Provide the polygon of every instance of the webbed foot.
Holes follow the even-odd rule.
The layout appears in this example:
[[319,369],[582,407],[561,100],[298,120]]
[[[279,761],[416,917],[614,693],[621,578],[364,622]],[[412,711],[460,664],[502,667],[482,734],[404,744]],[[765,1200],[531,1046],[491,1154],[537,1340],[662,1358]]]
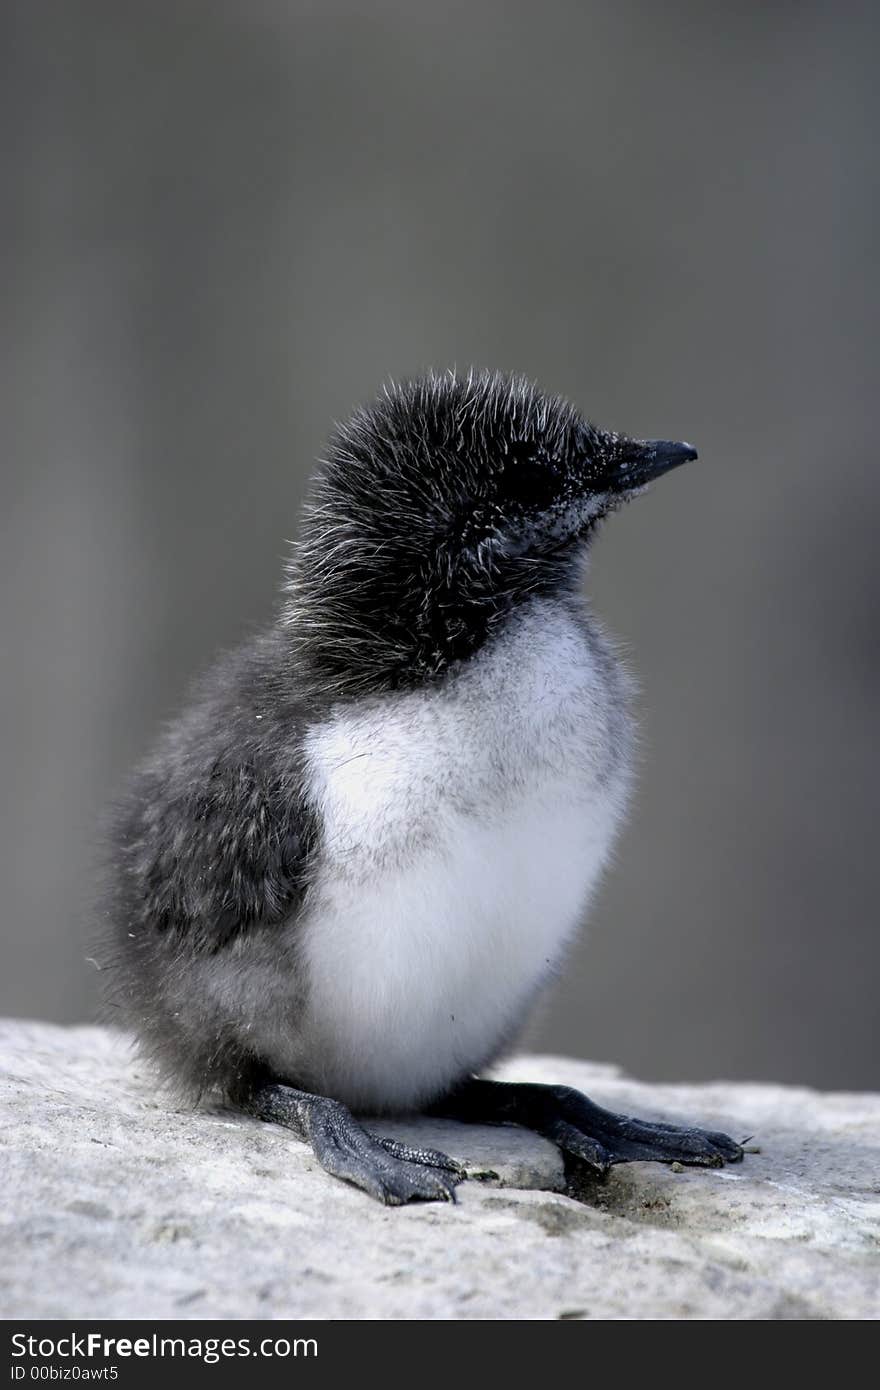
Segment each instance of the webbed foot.
[[465,1177],[464,1171],[450,1158],[435,1150],[421,1149],[393,1140],[371,1134],[360,1125],[341,1102],[273,1083],[262,1087],[251,1096],[247,1106],[249,1112],[266,1121],[283,1125],[311,1145],[316,1158],[326,1171],[355,1185],[386,1205],[400,1205],[412,1200],[455,1201],[455,1185]]
[[605,1110],[571,1087],[524,1083],[508,1083],[473,1078],[430,1108],[432,1114],[478,1123],[517,1123],[542,1135],[602,1175],[614,1164],[645,1161],[716,1167],[743,1159],[743,1148],[723,1133],[643,1121]]

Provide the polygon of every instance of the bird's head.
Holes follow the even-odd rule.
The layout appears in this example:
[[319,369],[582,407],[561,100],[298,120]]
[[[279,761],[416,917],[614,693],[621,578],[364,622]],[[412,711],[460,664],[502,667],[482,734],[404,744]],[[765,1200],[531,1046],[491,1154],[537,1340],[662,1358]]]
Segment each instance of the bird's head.
[[450,373],[395,385],[337,429],[315,483],[289,570],[284,617],[305,661],[337,693],[393,688],[426,679],[473,653],[511,609],[530,595],[573,587],[582,557],[600,519],[663,473],[697,456],[689,444],[638,440],[596,428],[563,399],[546,395],[525,379],[488,373],[460,376]]

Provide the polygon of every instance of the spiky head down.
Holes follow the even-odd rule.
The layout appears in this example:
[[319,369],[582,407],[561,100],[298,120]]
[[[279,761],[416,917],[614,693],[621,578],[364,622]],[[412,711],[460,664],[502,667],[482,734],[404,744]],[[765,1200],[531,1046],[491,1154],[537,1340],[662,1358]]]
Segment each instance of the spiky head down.
[[[302,674],[342,695],[419,683],[472,654],[511,609],[530,595],[573,584],[577,561],[599,519],[658,473],[696,454],[687,446],[639,441],[597,429],[562,398],[547,395],[526,379],[486,373],[459,376],[451,372],[389,386],[378,399],[337,429],[315,481],[288,574],[284,619],[297,646]],[[670,448],[688,452],[667,462]]]

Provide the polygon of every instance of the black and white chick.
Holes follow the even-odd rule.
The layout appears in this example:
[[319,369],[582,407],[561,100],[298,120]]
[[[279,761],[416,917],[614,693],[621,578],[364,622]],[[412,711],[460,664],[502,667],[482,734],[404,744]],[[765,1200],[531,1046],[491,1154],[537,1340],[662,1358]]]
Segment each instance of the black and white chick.
[[462,1173],[447,1156],[373,1135],[352,1116],[415,1111],[531,1127],[601,1174],[613,1163],[644,1159],[710,1165],[741,1159],[742,1149],[725,1135],[649,1123],[610,1113],[566,1087],[502,1083],[479,1076],[510,1043],[541,986],[559,965],[582,920],[624,812],[631,780],[631,721],[628,680],[581,596],[585,560],[601,519],[661,474],[697,456],[690,444],[639,440],[595,428],[567,403],[516,377],[450,372],[392,386],[338,429],[314,481],[273,626],[214,667],[138,773],[116,820],[108,904],[110,1004],[181,1092],[230,1104],[295,1131],[326,1169],[387,1203],[451,1198]]

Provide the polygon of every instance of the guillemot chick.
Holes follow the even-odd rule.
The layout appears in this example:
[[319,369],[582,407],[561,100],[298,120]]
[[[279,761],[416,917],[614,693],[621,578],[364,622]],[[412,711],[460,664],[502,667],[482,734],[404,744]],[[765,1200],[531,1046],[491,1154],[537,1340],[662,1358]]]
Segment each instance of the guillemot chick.
[[632,1159],[717,1165],[743,1156],[727,1135],[647,1123],[609,1113],[567,1087],[505,1084],[478,1077],[508,1044],[581,923],[625,808],[631,776],[631,720],[627,677],[583,600],[580,579],[600,520],[661,474],[697,456],[690,444],[639,440],[597,429],[565,402],[516,377],[449,373],[394,386],[337,430],[313,483],[274,624],[252,642],[218,662],[138,772],[115,824],[111,898],[110,1001],[173,1083],[190,1095],[219,1099],[294,1130],[326,1169],[388,1203],[451,1197],[462,1174],[447,1156],[374,1136],[353,1115],[423,1110],[469,1121],[514,1122],[533,1128],[597,1171]]

